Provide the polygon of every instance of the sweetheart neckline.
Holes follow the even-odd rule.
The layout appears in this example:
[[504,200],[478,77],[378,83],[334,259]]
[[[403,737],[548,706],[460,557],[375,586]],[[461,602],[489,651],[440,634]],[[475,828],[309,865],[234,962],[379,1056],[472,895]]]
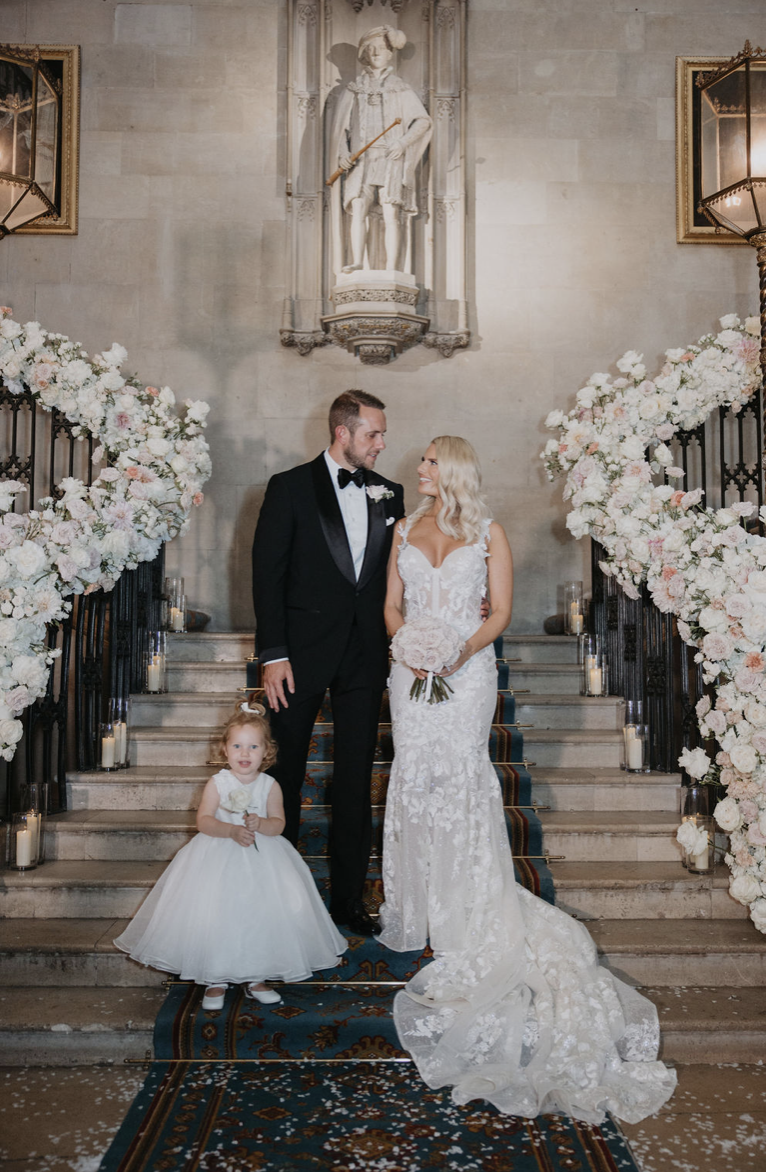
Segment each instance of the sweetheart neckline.
[[407,541],[406,548],[411,548],[416,550],[421,555],[432,570],[437,571],[441,569],[452,555],[463,550],[474,548],[479,543],[466,544],[457,547],[449,552],[438,566],[433,565],[430,560],[422,549],[411,542]]

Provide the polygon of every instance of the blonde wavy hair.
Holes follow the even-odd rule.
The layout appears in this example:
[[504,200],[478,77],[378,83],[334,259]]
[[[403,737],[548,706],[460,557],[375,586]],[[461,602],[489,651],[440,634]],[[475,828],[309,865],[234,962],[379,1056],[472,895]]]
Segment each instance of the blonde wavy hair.
[[[473,447],[467,440],[457,436],[440,436],[433,439],[439,470],[438,488],[442,503],[435,519],[440,530],[452,538],[471,544],[479,540],[483,523],[489,516],[486,504],[481,494],[481,473],[478,458]],[[411,519],[415,521],[433,511],[435,501],[428,497],[413,513]]]

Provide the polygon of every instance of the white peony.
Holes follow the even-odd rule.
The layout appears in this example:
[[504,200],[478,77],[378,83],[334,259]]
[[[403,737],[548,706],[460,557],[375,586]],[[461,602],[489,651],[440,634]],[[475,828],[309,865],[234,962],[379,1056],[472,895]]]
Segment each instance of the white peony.
[[25,540],[20,546],[6,554],[7,558],[12,561],[23,578],[28,579],[38,574],[48,562],[44,549],[32,541]]
[[681,754],[678,760],[680,766],[691,776],[696,779],[701,779],[705,777],[709,770],[711,765],[710,759],[703,749],[699,747],[693,750],[684,749]]
[[760,931],[766,933],[766,898],[758,898],[751,906],[751,918],[755,927]]
[[751,744],[746,743],[739,743],[729,750],[731,761],[735,769],[742,773],[751,773],[755,768],[758,762],[757,755]]
[[23,731],[23,725],[19,720],[11,719],[4,719],[0,721],[0,743],[7,745],[16,745],[21,738]]

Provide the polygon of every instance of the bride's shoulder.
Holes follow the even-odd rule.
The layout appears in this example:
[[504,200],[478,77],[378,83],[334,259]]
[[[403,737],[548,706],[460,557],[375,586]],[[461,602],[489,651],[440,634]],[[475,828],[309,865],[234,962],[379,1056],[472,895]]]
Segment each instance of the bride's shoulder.
[[488,548],[493,548],[496,550],[499,548],[510,549],[508,538],[503,526],[498,522],[488,518],[485,523],[485,538]]

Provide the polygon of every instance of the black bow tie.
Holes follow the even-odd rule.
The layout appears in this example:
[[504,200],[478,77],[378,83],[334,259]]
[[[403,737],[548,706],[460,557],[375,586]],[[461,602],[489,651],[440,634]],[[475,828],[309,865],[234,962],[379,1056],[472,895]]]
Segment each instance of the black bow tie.
[[353,473],[345,468],[338,469],[338,482],[341,490],[345,488],[349,483],[355,484],[359,489],[365,486],[365,468],[357,468]]

